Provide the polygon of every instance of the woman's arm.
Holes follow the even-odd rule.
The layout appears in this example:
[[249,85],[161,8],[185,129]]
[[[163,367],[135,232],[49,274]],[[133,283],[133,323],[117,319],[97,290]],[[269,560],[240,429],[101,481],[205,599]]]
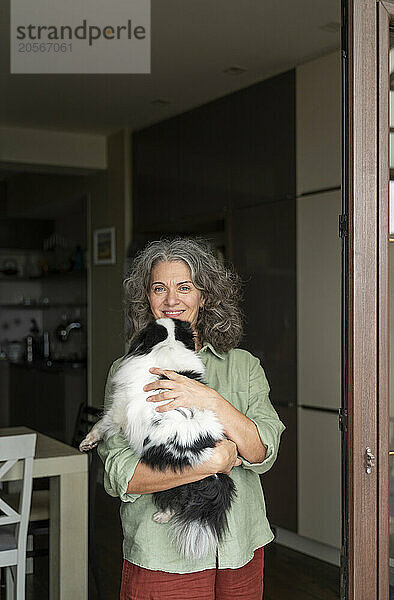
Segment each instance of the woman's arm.
[[235,408],[219,394],[217,394],[216,408],[213,409],[221,423],[224,424],[225,435],[237,445],[238,453],[250,463],[261,463],[265,458],[267,449],[261,440],[256,426],[254,422]]
[[149,371],[158,375],[164,374],[169,380],[158,380],[143,387],[145,391],[167,388],[167,390],[151,396],[147,400],[153,402],[168,400],[172,401],[157,408],[157,412],[164,412],[181,406],[186,407],[196,406],[200,408],[213,410],[224,427],[226,436],[236,444],[239,454],[250,463],[261,463],[266,457],[266,447],[261,440],[255,423],[239,411],[217,392],[211,388],[193,379],[188,378],[172,371],[153,368]]
[[136,494],[142,494],[158,492],[203,479],[214,474],[221,472],[228,474],[234,466],[238,466],[241,462],[237,457],[237,450],[236,445],[231,441],[227,440],[223,440],[217,444],[213,450],[211,458],[195,468],[190,468],[184,469],[181,473],[175,472],[171,469],[164,471],[155,470],[143,463],[139,462],[136,467],[133,475],[129,482],[127,493]]

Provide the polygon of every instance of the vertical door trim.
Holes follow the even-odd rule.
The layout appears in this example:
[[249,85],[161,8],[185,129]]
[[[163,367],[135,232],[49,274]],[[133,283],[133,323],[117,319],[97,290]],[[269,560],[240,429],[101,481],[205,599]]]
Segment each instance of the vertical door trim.
[[378,480],[378,600],[387,600],[389,596],[389,442],[389,289],[388,285],[389,277],[389,224],[389,190],[390,168],[389,145],[389,127],[390,123],[389,106],[390,72],[389,65],[389,23],[394,21],[394,5],[387,6],[378,3],[378,34],[377,38],[378,56],[378,199],[378,352],[378,372],[379,376],[377,414],[378,426],[378,453],[377,458]]
[[348,330],[347,365],[348,393],[348,513],[347,518],[348,544],[348,600],[371,600],[377,597],[377,474],[375,466],[370,474],[365,473],[365,448],[370,447],[373,454],[377,457],[377,391],[378,387],[377,356],[377,295],[378,273],[377,222],[377,55],[376,47],[377,13],[375,0],[348,0],[347,31],[348,46],[347,50],[348,70],[347,148],[348,174],[346,185],[349,202],[348,267],[348,300],[346,320]]

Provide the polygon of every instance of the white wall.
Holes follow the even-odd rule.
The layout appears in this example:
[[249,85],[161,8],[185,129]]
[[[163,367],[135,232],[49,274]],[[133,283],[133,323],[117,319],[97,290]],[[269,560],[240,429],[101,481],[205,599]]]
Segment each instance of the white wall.
[[[131,225],[130,220],[130,144],[128,131],[122,130],[108,137],[108,171],[104,174],[98,174],[87,178],[89,203],[88,216],[88,237],[91,251],[90,256],[89,299],[90,314],[89,325],[89,341],[88,346],[90,351],[89,374],[90,403],[96,406],[102,406],[104,387],[108,370],[113,361],[124,354],[123,284],[125,272],[125,258],[127,246],[130,240]],[[116,263],[107,265],[94,265],[92,252],[94,229],[115,227],[116,243]]]
[[340,52],[337,51],[301,65],[296,68],[296,122],[297,156],[297,195],[339,186],[341,182],[341,73]]
[[87,134],[27,129],[13,128],[0,128],[0,162],[34,165],[42,165],[93,170],[107,168],[106,136]]
[[297,366],[298,389],[297,393],[298,413],[298,542],[296,536],[286,536],[296,549],[338,564],[341,528],[341,453],[338,414],[341,398],[341,241],[338,235],[338,218],[341,211],[341,96],[340,55],[339,51],[301,65],[296,70],[296,149],[297,171]]

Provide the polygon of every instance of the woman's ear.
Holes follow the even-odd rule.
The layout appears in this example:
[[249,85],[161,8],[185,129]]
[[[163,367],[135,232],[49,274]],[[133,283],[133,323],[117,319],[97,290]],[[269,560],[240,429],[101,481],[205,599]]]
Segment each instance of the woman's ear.
[[199,308],[203,308],[205,304],[205,298],[202,296],[200,300],[199,307]]

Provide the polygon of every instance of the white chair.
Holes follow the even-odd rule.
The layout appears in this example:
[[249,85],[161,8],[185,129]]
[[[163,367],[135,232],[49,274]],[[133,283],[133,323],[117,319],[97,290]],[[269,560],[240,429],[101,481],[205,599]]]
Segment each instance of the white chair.
[[26,547],[32,487],[32,473],[36,442],[36,434],[25,434],[12,436],[0,437],[0,483],[8,471],[19,461],[23,461],[23,479],[18,511],[5,502],[0,493],[0,511],[5,514],[0,515],[0,568],[6,567],[7,600],[25,600]]
[[[34,559],[37,554],[35,544],[37,536],[45,534],[47,537],[49,530],[49,489],[35,490],[33,485],[31,500],[27,539],[27,551],[26,574],[30,574],[34,573]],[[15,510],[18,510],[19,504],[20,493],[13,492],[2,495],[3,500]],[[39,555],[48,554],[47,549],[39,549]]]

